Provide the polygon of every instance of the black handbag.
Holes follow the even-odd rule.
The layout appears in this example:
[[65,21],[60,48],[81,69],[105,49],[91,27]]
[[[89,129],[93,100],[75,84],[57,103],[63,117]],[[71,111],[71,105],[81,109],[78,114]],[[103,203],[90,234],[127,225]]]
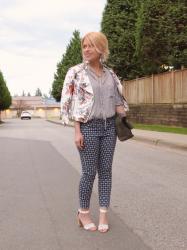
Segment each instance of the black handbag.
[[133,137],[134,135],[132,133],[131,129],[133,129],[133,127],[131,123],[127,121],[126,117],[122,117],[117,114],[116,113],[115,120],[116,130],[117,136],[120,141],[124,141],[129,139]]

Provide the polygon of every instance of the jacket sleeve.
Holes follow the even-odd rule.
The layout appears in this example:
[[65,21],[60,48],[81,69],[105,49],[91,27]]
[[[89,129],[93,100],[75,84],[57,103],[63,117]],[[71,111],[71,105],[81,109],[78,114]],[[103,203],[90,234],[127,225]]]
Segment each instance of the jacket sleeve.
[[70,68],[67,73],[65,77],[65,79],[63,85],[61,96],[61,110],[62,124],[66,125],[67,124],[69,123],[69,119],[71,118],[71,112],[72,98],[74,90],[74,76],[75,74],[72,68]]
[[120,80],[117,75],[113,72],[114,71],[110,69],[110,71],[112,74],[115,81],[117,85],[117,89],[123,100],[123,104],[125,111],[129,111],[129,106],[126,99],[125,98],[123,94],[123,87]]
[[126,99],[125,98],[123,94],[123,87],[121,83],[121,82],[117,76],[116,77],[118,80],[117,87],[118,91],[121,96],[123,100],[123,104],[125,111],[129,111],[129,106]]

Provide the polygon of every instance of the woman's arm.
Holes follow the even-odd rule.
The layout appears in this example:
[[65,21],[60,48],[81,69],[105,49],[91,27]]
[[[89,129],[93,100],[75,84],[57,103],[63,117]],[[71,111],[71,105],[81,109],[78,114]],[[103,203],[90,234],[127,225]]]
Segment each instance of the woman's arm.
[[74,71],[70,68],[67,73],[63,84],[63,87],[61,95],[61,109],[62,123],[65,125],[69,123],[69,110],[71,106],[72,100],[73,91],[74,87],[74,81],[73,83],[74,75]]
[[75,142],[76,146],[80,149],[83,149],[84,145],[84,139],[80,129],[80,122],[76,121],[74,122],[75,132]]

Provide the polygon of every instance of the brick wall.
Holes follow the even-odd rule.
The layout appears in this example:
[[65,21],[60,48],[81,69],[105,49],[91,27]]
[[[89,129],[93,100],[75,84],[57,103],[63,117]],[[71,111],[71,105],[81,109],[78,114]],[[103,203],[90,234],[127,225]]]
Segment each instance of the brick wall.
[[140,105],[130,104],[130,111],[128,112],[128,116],[129,120],[136,123],[153,124],[172,125],[174,126],[187,127],[187,104],[174,104],[176,105],[168,104],[142,104]]

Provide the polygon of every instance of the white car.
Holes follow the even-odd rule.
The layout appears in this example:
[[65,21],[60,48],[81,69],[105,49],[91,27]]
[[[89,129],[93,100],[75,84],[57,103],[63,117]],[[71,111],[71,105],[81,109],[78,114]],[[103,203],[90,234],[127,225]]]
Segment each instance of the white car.
[[21,119],[31,119],[31,114],[27,111],[22,111],[21,115]]

